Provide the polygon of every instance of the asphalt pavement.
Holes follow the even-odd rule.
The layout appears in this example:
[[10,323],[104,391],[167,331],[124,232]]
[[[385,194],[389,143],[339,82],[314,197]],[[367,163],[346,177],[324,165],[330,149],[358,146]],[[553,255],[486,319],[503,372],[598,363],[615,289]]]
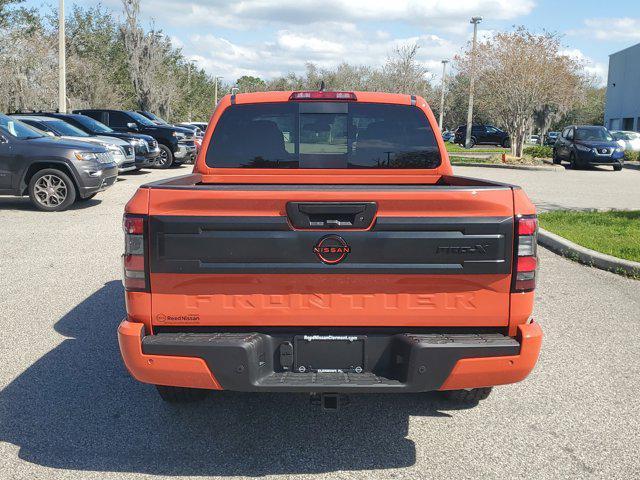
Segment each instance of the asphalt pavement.
[[640,170],[626,168],[619,172],[615,172],[609,167],[596,167],[586,170],[574,170],[570,169],[542,171],[506,169],[478,167],[454,166],[455,175],[489,179],[521,186],[540,210],[563,209],[640,209]]
[[[152,387],[135,382],[123,368],[116,341],[116,328],[124,313],[119,257],[124,245],[120,225],[123,206],[140,183],[188,172],[185,168],[122,177],[113,188],[67,213],[47,214],[32,210],[27,200],[0,197],[0,329],[0,479],[132,478],[243,477],[304,478],[430,478],[637,478],[640,470],[640,401],[640,334],[640,282],[580,265],[542,250],[535,316],[546,332],[540,361],[531,376],[522,383],[496,388],[489,398],[473,408],[455,409],[431,394],[353,396],[351,405],[335,414],[324,414],[309,405],[307,395],[216,393],[201,404],[175,407],[162,403]],[[591,183],[591,172],[577,172],[572,180],[551,181],[557,173],[461,168],[455,173],[521,183],[534,199],[554,198],[550,203],[586,207],[588,198],[601,205],[640,207],[636,189],[609,181],[640,173],[629,171],[600,173]],[[619,198],[635,191],[633,199]]]

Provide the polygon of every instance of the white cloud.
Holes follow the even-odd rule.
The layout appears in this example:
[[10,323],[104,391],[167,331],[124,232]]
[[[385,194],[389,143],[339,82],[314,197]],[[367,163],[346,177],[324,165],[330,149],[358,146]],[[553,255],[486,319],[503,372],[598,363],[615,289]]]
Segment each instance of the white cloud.
[[583,65],[585,71],[596,78],[600,86],[605,86],[608,73],[608,68],[606,64],[594,61],[593,59],[585,55],[581,50],[575,48],[573,49],[565,49],[559,52],[560,55],[566,56],[575,59]]
[[611,40],[634,41],[640,40],[640,18],[611,18],[587,19],[584,23],[589,29],[583,32],[599,40]]
[[229,29],[247,29],[266,24],[303,25],[328,22],[398,22],[429,27],[434,26],[444,29],[459,32],[464,30],[470,16],[479,14],[495,20],[508,20],[530,13],[535,5],[534,0],[460,0],[456,1],[440,0],[325,0],[321,3],[317,0],[242,0],[235,2],[220,0],[201,0],[197,2],[169,0],[157,0],[141,4],[143,13],[160,21],[166,21],[175,26],[217,26]]
[[312,62],[323,68],[331,68],[343,62],[380,67],[396,46],[417,43],[420,47],[417,60],[437,76],[441,69],[440,59],[453,57],[460,46],[436,35],[428,35],[394,38],[386,32],[379,31],[371,36],[352,27],[339,24],[322,24],[311,27],[293,27],[277,31],[273,35],[276,39],[242,44],[234,43],[225,38],[208,35],[193,35],[189,42],[193,47],[192,53],[197,56],[198,64],[212,74],[223,76],[229,83],[244,74],[270,78],[291,72],[302,73],[307,62]]
[[[223,76],[228,83],[245,74],[270,78],[291,72],[303,73],[306,63],[312,62],[321,67],[330,68],[344,62],[374,66],[380,66],[396,46],[413,43],[420,44],[418,60],[436,76],[440,76],[442,59],[451,59],[470,38],[471,26],[468,19],[474,15],[482,15],[493,21],[510,20],[531,12],[535,4],[533,0],[323,0],[214,0],[144,0],[141,5],[143,17],[153,20],[158,28],[169,30],[174,37],[181,32],[190,32],[179,36],[179,44],[188,58],[197,60],[199,65],[210,73]],[[102,0],[110,7],[119,10],[119,0]],[[480,39],[490,36],[493,32],[480,30]],[[409,32],[429,32],[412,36]],[[448,40],[442,36],[450,37],[456,41]]]

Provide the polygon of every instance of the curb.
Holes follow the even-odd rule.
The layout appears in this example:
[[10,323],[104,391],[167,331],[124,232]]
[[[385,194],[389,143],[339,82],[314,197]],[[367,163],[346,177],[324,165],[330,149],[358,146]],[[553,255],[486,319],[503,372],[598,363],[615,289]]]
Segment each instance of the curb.
[[549,171],[565,171],[564,167],[557,166],[557,165],[552,166],[548,166],[518,165],[502,164],[482,163],[473,163],[469,162],[459,163],[455,161],[451,161],[451,166],[470,167],[495,168],[509,169],[516,170],[526,170]]
[[640,276],[640,262],[636,262],[615,257],[586,248],[576,244],[560,236],[539,227],[538,238],[538,244],[558,254],[580,263],[604,270],[619,274],[635,277]]

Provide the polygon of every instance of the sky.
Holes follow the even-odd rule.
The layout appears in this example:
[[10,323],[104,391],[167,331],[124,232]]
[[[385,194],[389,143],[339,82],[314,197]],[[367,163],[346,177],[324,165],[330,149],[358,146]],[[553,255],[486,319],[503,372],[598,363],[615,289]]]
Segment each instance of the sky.
[[[520,24],[537,33],[545,30],[561,34],[564,53],[581,59],[587,70],[597,76],[600,84],[605,85],[610,54],[640,42],[640,0],[617,0],[610,2],[594,0],[270,0],[141,0],[141,6],[144,22],[164,31],[185,54],[212,75],[220,75],[229,84],[242,75],[253,75],[268,79],[291,72],[302,73],[307,61],[329,68],[344,62],[380,66],[397,45],[419,43],[419,61],[438,79],[442,70],[441,59],[452,59],[471,38],[472,30],[469,20],[471,16],[482,15],[484,20],[479,27],[480,39]],[[101,4],[119,14],[121,8],[121,0],[103,0]],[[91,0],[66,0],[68,12],[72,3],[88,6],[99,3]],[[27,0],[26,5],[42,6],[41,0]]]

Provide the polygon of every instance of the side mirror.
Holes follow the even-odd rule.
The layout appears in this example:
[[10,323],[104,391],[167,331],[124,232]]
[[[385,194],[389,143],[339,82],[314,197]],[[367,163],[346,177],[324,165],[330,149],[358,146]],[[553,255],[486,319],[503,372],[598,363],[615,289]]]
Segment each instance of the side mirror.
[[127,127],[132,130],[138,130],[138,125],[136,123],[130,122],[128,124],[127,122]]

